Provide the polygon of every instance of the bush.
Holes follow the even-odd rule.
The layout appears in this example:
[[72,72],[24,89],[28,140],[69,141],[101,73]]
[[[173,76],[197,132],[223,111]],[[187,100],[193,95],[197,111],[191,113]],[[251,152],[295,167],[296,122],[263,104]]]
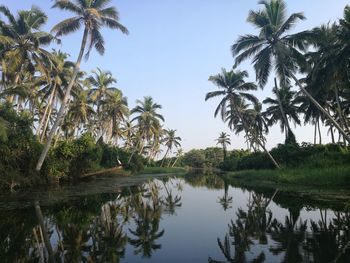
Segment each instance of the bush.
[[0,147],[0,187],[8,187],[12,188],[13,185],[25,185],[30,184],[31,181],[38,179],[35,172],[35,168],[36,162],[41,152],[42,148],[41,144],[37,140],[32,131],[32,119],[30,118],[28,113],[24,112],[18,114],[8,105],[0,105],[0,117],[6,124],[6,129],[2,131],[5,136],[1,136]]
[[184,163],[182,164],[195,168],[204,168],[205,166],[206,161],[204,151],[202,150],[192,150],[185,154],[182,162]]
[[[303,143],[301,146],[297,144],[280,144],[270,151],[271,154],[279,164],[281,166],[290,168],[301,167],[315,168],[332,166],[350,164],[350,156],[348,148],[346,148],[336,144],[318,145],[314,145]],[[223,167],[230,171],[237,170],[262,169],[272,169],[275,167],[265,152],[257,152],[238,158],[238,162],[236,168],[234,166],[234,162],[231,156]],[[233,164],[229,164],[230,160]]]
[[94,139],[91,134],[85,133],[79,138],[74,140],[68,141],[63,141],[59,142],[55,148],[51,148],[49,155],[45,163],[45,169],[48,175],[58,181],[63,178],[67,178],[74,179],[83,174],[88,172],[95,171],[101,168],[100,163],[101,165],[102,154],[103,150],[101,146],[95,143]]

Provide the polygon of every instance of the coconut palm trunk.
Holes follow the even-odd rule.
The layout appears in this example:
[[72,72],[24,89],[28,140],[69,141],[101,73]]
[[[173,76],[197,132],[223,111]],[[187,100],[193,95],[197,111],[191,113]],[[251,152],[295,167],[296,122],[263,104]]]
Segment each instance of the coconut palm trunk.
[[179,160],[180,156],[178,156],[175,160],[171,166],[172,167],[174,167],[178,160]]
[[47,230],[45,225],[43,216],[41,210],[40,205],[38,201],[35,201],[34,203],[36,215],[39,222],[39,224],[41,228],[45,245],[49,256],[49,261],[50,263],[54,263],[55,262],[53,250],[51,245],[49,237],[48,238]]
[[334,126],[345,139],[350,143],[350,138],[347,134],[333,117],[316,101],[312,96],[303,86],[297,78],[292,72],[291,75],[291,76],[301,90],[310,100],[327,118]]
[[276,97],[278,101],[279,106],[283,119],[285,123],[285,132],[286,138],[287,140],[290,131],[291,131],[287,117],[283,108],[282,102],[278,92],[277,81],[277,80],[275,77],[274,80],[276,93]]
[[164,162],[169,152],[170,148],[171,147],[168,147],[166,152],[163,158],[160,166],[163,167]]
[[[337,106],[337,109],[339,117],[340,123],[343,129],[344,128],[345,128],[347,133],[350,134],[349,127],[346,119],[342,111],[340,101],[338,88],[336,87],[334,91],[335,93],[336,102]],[[343,135],[344,145],[346,145],[346,139]]]
[[320,125],[320,117],[317,122],[317,125],[319,137],[319,143],[321,146],[322,142],[322,139]]
[[[273,163],[276,167],[276,168],[280,169],[280,167],[276,160],[274,158],[266,148],[265,146],[256,135],[257,134],[253,133],[254,141],[260,146],[269,157]],[[242,122],[244,128],[246,132],[247,134],[249,130],[248,126],[245,121],[243,117],[237,108],[236,106],[235,109],[235,110]]]
[[36,171],[40,171],[48,152],[53,138],[62,121],[65,110],[70,94],[72,88],[75,83],[75,80],[79,71],[82,58],[83,57],[87,41],[88,33],[88,29],[85,27],[79,55],[75,65],[72,77],[67,87],[64,97],[62,101],[61,106],[59,111],[55,122],[50,132],[43,150],[36,166]]
[[47,119],[49,119],[49,115],[48,112],[50,112],[52,108],[52,104],[55,93],[56,88],[56,84],[54,84],[54,86],[49,98],[47,105],[45,108],[45,110],[41,121],[37,130],[37,136],[41,137],[42,135],[45,131],[43,130],[42,134],[40,136],[40,131],[41,131],[43,126]]

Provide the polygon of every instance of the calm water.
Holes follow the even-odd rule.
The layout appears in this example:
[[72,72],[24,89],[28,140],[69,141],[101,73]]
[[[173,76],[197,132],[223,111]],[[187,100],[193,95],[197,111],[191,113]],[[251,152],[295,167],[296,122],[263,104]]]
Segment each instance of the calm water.
[[105,178],[77,185],[45,190],[39,189],[28,194],[16,194],[10,197],[0,197],[0,262],[186,262],[350,262],[350,213],[347,209],[346,201],[317,201],[291,193],[269,189],[245,189],[230,185],[216,175],[194,175],[182,177],[158,177],[152,181],[143,176],[131,178]]

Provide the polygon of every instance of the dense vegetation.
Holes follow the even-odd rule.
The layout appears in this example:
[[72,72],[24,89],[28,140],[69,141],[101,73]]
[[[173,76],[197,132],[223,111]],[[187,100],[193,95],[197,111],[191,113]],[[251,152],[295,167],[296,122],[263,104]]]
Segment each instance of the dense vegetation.
[[[135,108],[129,108],[127,99],[119,88],[115,87],[117,80],[109,71],[98,68],[90,73],[81,71],[80,67],[83,55],[87,60],[93,49],[103,56],[104,51],[104,41],[101,31],[102,27],[119,30],[123,33],[128,33],[128,29],[119,22],[119,15],[115,7],[109,6],[110,1],[69,1],[57,0],[52,7],[75,13],[74,17],[65,20],[55,25],[50,33],[42,31],[48,20],[46,14],[36,6],[28,10],[21,10],[15,15],[5,6],[0,6],[0,58],[1,62],[0,71],[1,75],[0,88],[0,175],[0,187],[33,184],[36,179],[43,182],[75,178],[82,174],[104,168],[114,167],[122,164],[125,169],[141,170],[145,164],[150,163],[159,156],[162,144],[166,149],[165,157],[176,148],[180,147],[181,138],[176,135],[176,130],[163,129],[164,118],[159,112],[162,107],[149,96],[137,101]],[[70,55],[57,50],[50,50],[50,43],[61,42],[64,35],[75,32],[81,28],[85,29],[81,46],[76,63],[69,60]]]
[[[348,146],[350,142],[349,117],[350,71],[349,59],[350,53],[349,39],[350,33],[350,6],[345,7],[344,17],[334,24],[327,24],[302,32],[290,33],[291,29],[301,20],[305,19],[304,13],[297,13],[287,16],[286,5],[283,0],[260,1],[262,9],[255,11],[250,11],[247,21],[253,25],[259,32],[255,35],[251,34],[240,36],[231,48],[235,63],[233,68],[228,71],[222,68],[222,72],[209,78],[219,89],[206,94],[205,100],[220,97],[220,101],[215,111],[215,117],[220,116],[230,129],[237,134],[244,133],[248,148],[255,153],[244,156],[237,156],[236,152],[232,153],[225,162],[224,167],[229,170],[292,167],[305,165],[317,167],[322,166],[349,164]],[[314,144],[322,144],[321,125],[327,127],[333,145],[322,146],[298,145],[291,126],[301,125],[302,123],[314,126]],[[285,133],[285,146],[281,145],[269,151],[266,148],[266,138],[270,127],[277,124],[281,127],[281,132]],[[257,83],[247,82],[248,72],[238,68],[242,62],[252,58],[253,68],[256,74]],[[273,97],[269,97],[260,102],[253,92],[270,84],[269,80],[273,79],[272,91]],[[218,139],[218,143],[222,145],[225,156],[229,142],[227,134],[222,133]]]
[[[53,7],[74,13],[74,16],[54,25],[50,33],[41,30],[48,20],[46,14],[36,7],[13,14],[6,6],[0,6],[0,58],[1,62],[0,103],[0,129],[1,157],[0,161],[1,185],[11,188],[19,184],[24,185],[40,181],[59,181],[63,179],[73,179],[85,173],[121,165],[134,171],[141,170],[145,165],[166,167],[187,166],[198,168],[216,168],[232,171],[250,169],[293,168],[300,166],[310,168],[348,165],[350,136],[349,120],[350,112],[350,67],[349,63],[350,7],[345,7],[343,18],[332,24],[327,24],[302,32],[290,33],[293,26],[305,18],[301,12],[288,16],[284,0],[261,1],[262,9],[248,13],[248,20],[259,32],[255,34],[240,36],[232,46],[234,68],[209,77],[209,81],[216,85],[219,89],[206,94],[206,101],[220,96],[220,101],[215,111],[235,134],[244,133],[248,149],[229,151],[230,139],[228,133],[221,133],[216,141],[221,148],[213,147],[202,150],[192,150],[184,155],[180,147],[181,139],[173,129],[164,129],[164,118],[160,111],[162,107],[148,96],[136,101],[135,108],[129,108],[127,99],[121,89],[115,87],[117,80],[109,71],[98,68],[90,73],[80,71],[80,65],[94,50],[103,55],[105,50],[102,26],[128,34],[128,29],[119,22],[119,15],[116,9],[108,6],[109,0],[96,1],[56,0]],[[84,33],[76,62],[69,61],[70,55],[57,50],[50,50],[50,44],[62,41],[62,37],[81,29]],[[292,126],[304,124],[314,126],[314,145],[297,143]],[[266,150],[266,138],[270,127],[278,124],[285,135],[285,144],[277,146],[270,151]],[[242,62],[251,58],[257,82],[247,82],[248,72],[238,68]],[[269,84],[272,79],[272,96],[260,102],[253,92]],[[322,146],[321,125],[328,127],[332,144]],[[163,157],[158,158],[163,146],[165,150]],[[176,149],[174,157],[168,156]]]

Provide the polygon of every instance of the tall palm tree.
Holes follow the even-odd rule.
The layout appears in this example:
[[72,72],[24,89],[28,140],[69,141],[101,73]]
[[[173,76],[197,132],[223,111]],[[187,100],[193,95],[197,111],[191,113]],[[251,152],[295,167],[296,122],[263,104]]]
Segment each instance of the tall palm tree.
[[282,0],[259,1],[264,7],[264,10],[254,11],[250,11],[248,18],[248,22],[252,24],[260,30],[259,35],[249,35],[241,36],[232,47],[232,53],[235,58],[236,65],[249,58],[253,57],[253,62],[256,75],[258,81],[261,86],[265,86],[267,82],[272,68],[274,68],[282,84],[288,85],[291,77],[300,89],[307,97],[318,109],[323,114],[327,117],[343,136],[350,142],[350,138],[337,122],[314,98],[301,83],[295,74],[301,66],[305,66],[305,57],[302,52],[307,49],[306,41],[310,36],[311,32],[302,32],[294,34],[286,34],[295,24],[299,20],[305,20],[303,13],[294,13],[287,18],[286,9],[286,3]]
[[279,121],[280,127],[282,132],[285,132],[285,138],[288,138],[289,133],[292,133],[290,126],[289,121],[293,121],[294,123],[299,125],[301,124],[300,119],[298,114],[299,112],[299,103],[295,100],[296,92],[292,91],[289,86],[283,86],[280,88],[274,88],[273,91],[275,98],[267,97],[262,103],[270,105],[265,111],[265,115],[269,120],[269,125],[272,125]]
[[226,159],[227,153],[227,145],[230,145],[231,143],[229,134],[225,133],[226,132],[221,132],[219,137],[216,140],[218,145],[219,143],[223,148],[224,160]]
[[[180,144],[181,138],[177,136],[176,135],[176,130],[168,129],[169,130],[165,130],[164,143],[167,148],[166,152],[162,160],[161,165],[162,167],[163,165],[165,160],[169,152],[175,147],[177,148],[181,146],[181,142]],[[169,165],[170,167],[170,162]]]
[[[232,113],[231,116],[235,116],[235,120],[241,121],[244,129],[247,134],[251,130],[248,124],[242,114],[239,110],[239,106],[244,99],[250,100],[253,104],[257,104],[258,102],[257,98],[251,94],[246,91],[256,90],[257,86],[251,82],[245,82],[244,79],[248,77],[248,73],[246,71],[232,70],[228,72],[224,69],[222,69],[222,73],[210,77],[209,81],[213,82],[221,90],[207,93],[205,99],[206,100],[219,96],[223,97],[220,102],[215,111],[214,115],[215,117],[220,113],[223,120],[227,120],[227,112]],[[257,134],[253,133],[254,141],[260,145],[264,150],[274,164],[275,166],[279,168],[278,164],[272,156],[267,150],[264,145],[256,135]],[[238,122],[233,122],[233,127],[235,127]],[[227,110],[229,105],[229,111]]]
[[100,33],[101,27],[105,26],[112,29],[117,29],[124,33],[129,33],[126,27],[119,23],[119,16],[117,10],[113,7],[105,7],[111,0],[76,0],[72,1],[68,0],[56,0],[54,6],[62,10],[67,10],[73,12],[75,16],[67,19],[54,26],[52,30],[58,36],[66,35],[80,29],[83,24],[84,28],[84,32],[78,57],[74,69],[72,77],[68,85],[55,122],[51,130],[44,148],[36,166],[36,170],[40,171],[45,158],[48,152],[52,140],[62,120],[69,97],[80,67],[81,60],[87,48],[86,58],[94,46],[99,54],[103,55],[105,50],[104,45],[104,40],[102,34]]

